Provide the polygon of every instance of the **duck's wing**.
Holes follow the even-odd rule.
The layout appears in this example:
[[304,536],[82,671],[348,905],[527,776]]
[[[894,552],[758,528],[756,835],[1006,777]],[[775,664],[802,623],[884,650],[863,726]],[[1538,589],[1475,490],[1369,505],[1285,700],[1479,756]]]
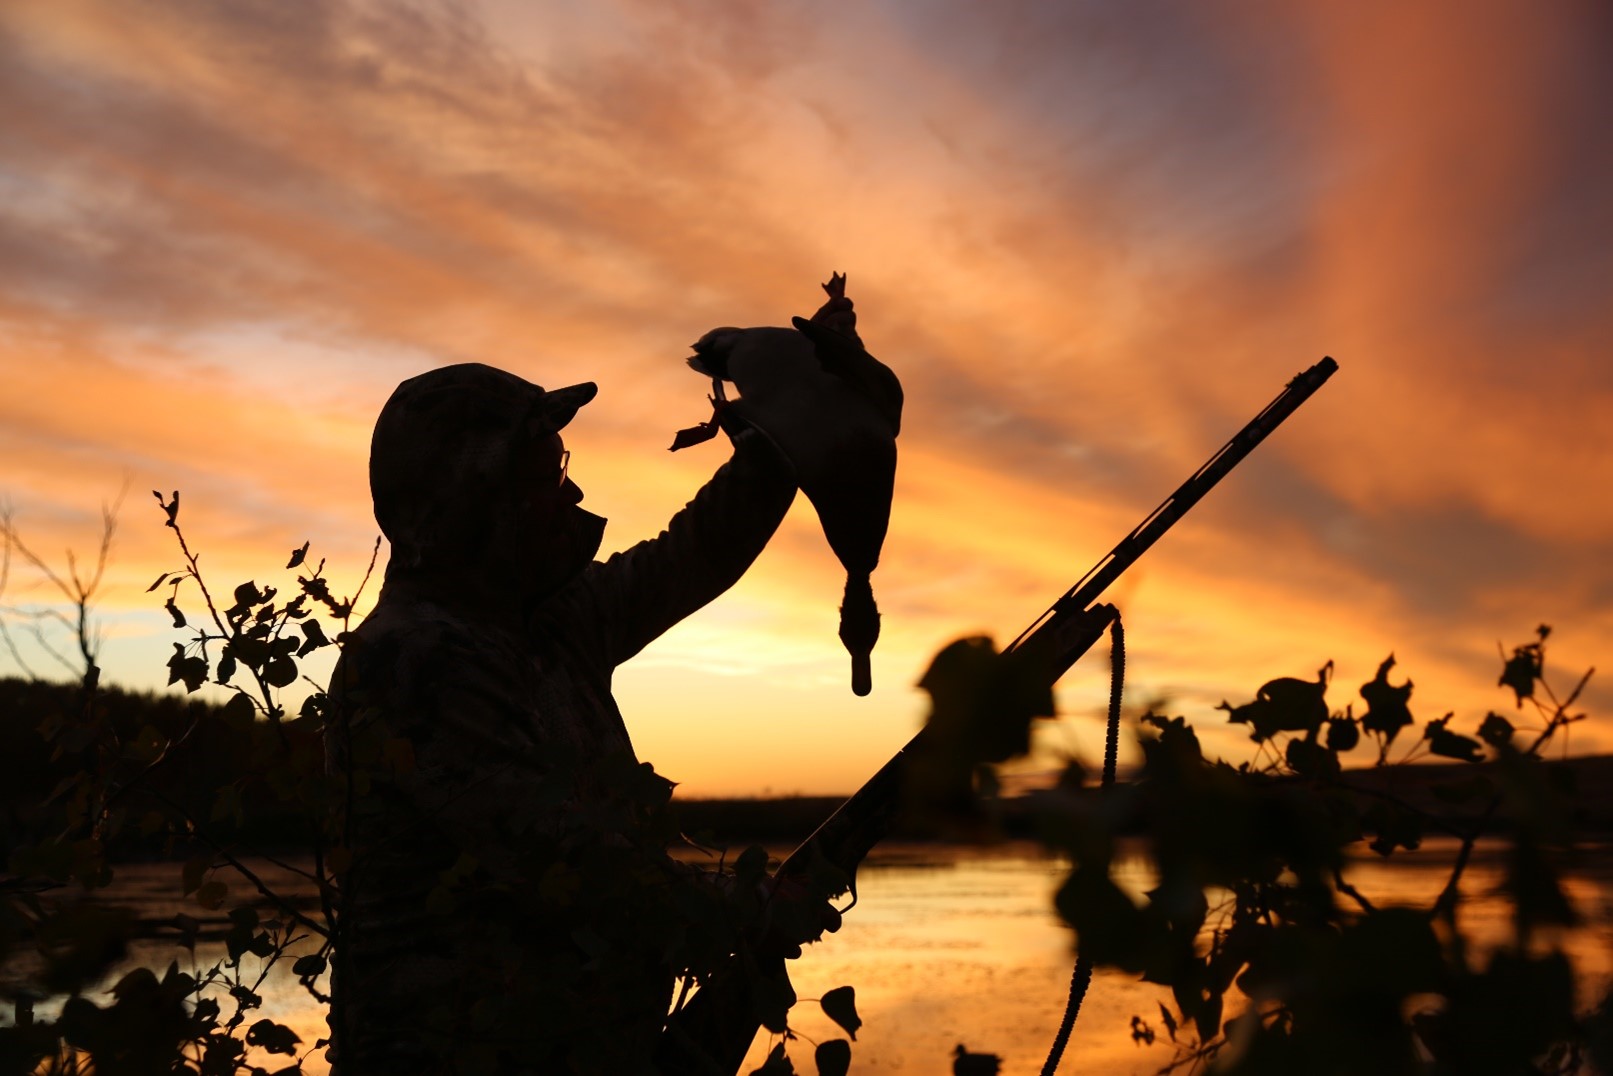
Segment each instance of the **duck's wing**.
[[856,339],[848,337],[832,328],[800,317],[794,317],[791,324],[813,342],[818,359],[824,369],[855,387],[867,397],[889,424],[893,436],[899,434],[904,395],[900,381],[892,370],[867,352]]

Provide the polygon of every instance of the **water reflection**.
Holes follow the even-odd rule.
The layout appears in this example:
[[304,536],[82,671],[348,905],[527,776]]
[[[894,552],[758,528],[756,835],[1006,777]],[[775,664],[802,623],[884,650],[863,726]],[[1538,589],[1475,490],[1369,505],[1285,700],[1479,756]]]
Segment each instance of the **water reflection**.
[[[931,1074],[948,1071],[957,1044],[1004,1057],[1003,1076],[1038,1072],[1062,1013],[1073,958],[1069,934],[1052,913],[1051,898],[1066,868],[1024,844],[988,849],[940,846],[882,848],[859,875],[860,899],[839,933],[810,948],[791,970],[799,997],[811,1000],[840,985],[853,984],[864,1026],[854,1047],[854,1072]],[[1129,1039],[1129,1018],[1139,1013],[1162,1033],[1158,1005],[1169,992],[1122,974],[1098,973],[1089,992],[1061,1069],[1118,1076],[1157,1072],[1171,1057],[1168,1046],[1138,1047]],[[1582,975],[1579,1003],[1583,1008],[1613,975],[1613,873],[1603,849],[1592,849],[1564,884],[1588,924],[1564,939]],[[1373,856],[1358,863],[1350,877],[1376,904],[1429,904],[1447,875],[1455,846],[1432,843],[1423,852],[1386,863]],[[325,1034],[323,1012],[291,977],[288,962],[262,986],[263,1015],[291,1026],[308,1049]],[[1481,857],[1465,875],[1462,923],[1480,941],[1502,939],[1510,928],[1505,907],[1494,894],[1499,871]],[[196,908],[180,898],[177,864],[120,868],[117,896],[138,898],[146,917],[163,918]],[[159,940],[141,944],[133,961],[160,969],[177,959],[182,969],[206,969],[223,954],[219,942],[199,942],[194,959],[184,948]],[[791,1017],[799,1032],[813,1040],[842,1036],[814,1004],[802,1003]],[[1121,883],[1136,893],[1152,884],[1142,859],[1123,859]],[[329,1072],[320,1050],[309,1054],[304,1071],[319,1076]],[[765,1033],[755,1043],[743,1072],[760,1064],[768,1045]],[[811,1041],[794,1050],[798,1071],[811,1071]],[[267,867],[271,881],[297,894],[303,890]],[[255,978],[258,958],[247,955],[242,969]],[[255,1058],[273,1070],[286,1059]]]
[[[1063,1011],[1073,959],[1069,933],[1051,911],[1052,896],[1066,868],[1025,845],[990,852],[964,848],[942,857],[929,850],[910,860],[888,858],[862,873],[861,901],[840,933],[808,951],[792,972],[800,998],[814,997],[841,983],[855,984],[864,1026],[854,1050],[856,1071],[925,1074],[947,1071],[947,1058],[957,1042],[1004,1057],[1003,1076],[1038,1073]],[[1099,971],[1087,995],[1060,1070],[1120,1076],[1154,1074],[1172,1058],[1169,1046],[1138,1047],[1129,1035],[1130,1017],[1140,1013],[1164,1039],[1158,1006],[1170,992],[1127,975]],[[1584,1007],[1613,975],[1610,903],[1613,898],[1613,872],[1598,849],[1564,885],[1589,924],[1568,940],[1584,979],[1578,1001]],[[1456,845],[1432,842],[1423,852],[1386,863],[1371,855],[1350,872],[1358,887],[1379,905],[1430,904],[1447,877]],[[1462,922],[1479,941],[1502,939],[1509,928],[1505,907],[1494,895],[1499,869],[1479,858],[1465,876]],[[1118,882],[1135,894],[1153,885],[1144,859],[1123,858]],[[809,1004],[791,1018],[809,1036],[833,1037],[837,1031]],[[754,1067],[766,1054],[760,1037],[747,1062]]]

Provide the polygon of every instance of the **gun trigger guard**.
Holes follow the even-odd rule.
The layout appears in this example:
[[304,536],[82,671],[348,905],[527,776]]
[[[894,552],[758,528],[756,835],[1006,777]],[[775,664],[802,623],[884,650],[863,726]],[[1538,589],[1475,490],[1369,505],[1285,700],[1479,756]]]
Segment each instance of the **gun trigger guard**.
[[844,907],[837,910],[842,916],[856,906],[859,899],[856,882],[855,873],[853,873],[847,888],[851,895],[851,902]]

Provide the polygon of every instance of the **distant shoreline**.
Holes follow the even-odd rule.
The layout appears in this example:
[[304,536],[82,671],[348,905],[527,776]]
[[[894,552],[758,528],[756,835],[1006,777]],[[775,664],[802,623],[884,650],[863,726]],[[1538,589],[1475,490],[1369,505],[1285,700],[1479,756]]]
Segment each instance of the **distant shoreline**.
[[[671,808],[683,832],[697,840],[702,835],[720,845],[791,844],[804,840],[850,796],[794,796],[673,799]],[[1497,769],[1493,762],[1463,763],[1453,761],[1347,769],[1344,776],[1352,783],[1371,792],[1389,794],[1409,805],[1461,825],[1481,818],[1488,800],[1483,796],[1467,804],[1454,805],[1439,798],[1434,789],[1458,780],[1480,776],[1493,779]],[[1567,775],[1577,789],[1578,803],[1574,823],[1577,835],[1613,835],[1613,755],[1597,755],[1545,761],[1550,770]],[[1034,793],[998,800],[998,820],[1003,836],[1010,839],[1034,837],[1030,806]],[[892,840],[958,840],[956,833],[938,836],[899,830],[892,833]],[[1490,829],[1504,829],[1505,820],[1497,820]]]

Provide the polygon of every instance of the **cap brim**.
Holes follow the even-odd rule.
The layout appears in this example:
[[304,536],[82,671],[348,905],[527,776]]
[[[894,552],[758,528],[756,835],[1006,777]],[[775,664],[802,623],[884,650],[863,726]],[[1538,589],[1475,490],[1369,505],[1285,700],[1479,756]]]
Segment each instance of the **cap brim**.
[[551,432],[558,431],[569,423],[581,407],[593,400],[597,393],[597,385],[591,381],[571,386],[545,391],[540,405],[545,427]]

